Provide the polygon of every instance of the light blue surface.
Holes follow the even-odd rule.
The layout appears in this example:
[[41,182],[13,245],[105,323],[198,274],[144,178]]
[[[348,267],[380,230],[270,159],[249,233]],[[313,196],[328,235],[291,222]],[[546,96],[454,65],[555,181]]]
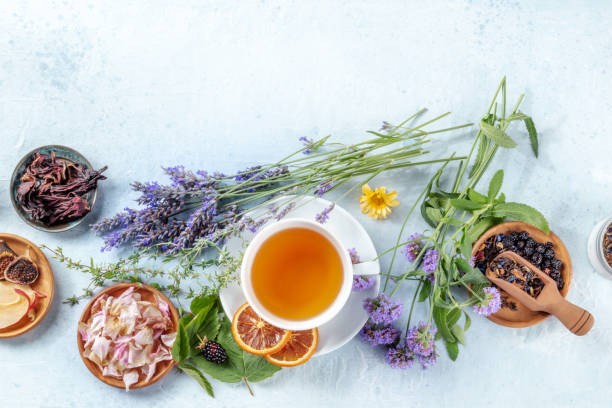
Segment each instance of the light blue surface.
[[[371,349],[355,339],[343,349],[255,385],[256,398],[251,398],[243,386],[214,383],[217,398],[211,401],[191,378],[174,373],[146,390],[125,393],[98,382],[81,363],[75,342],[76,322],[83,306],[71,308],[60,301],[83,288],[87,278],[54,263],[57,298],[43,325],[21,338],[0,341],[0,406],[82,407],[225,406],[378,406],[610,406],[612,283],[594,274],[586,258],[586,241],[592,225],[612,212],[609,123],[612,67],[611,7],[608,2],[482,1],[379,2],[231,1],[3,1],[0,5],[0,186],[0,229],[52,246],[62,245],[71,256],[114,260],[117,254],[99,254],[100,242],[82,225],[79,230],[56,235],[39,232],[25,225],[14,212],[8,199],[8,178],[21,155],[39,145],[61,143],[81,151],[95,166],[110,165],[93,218],[110,215],[130,203],[129,181],[160,179],[160,165],[184,164],[189,167],[229,171],[272,160],[295,148],[298,136],[318,137],[331,133],[341,141],[360,141],[364,130],[378,128],[382,120],[397,122],[424,106],[434,114],[453,110],[447,125],[480,119],[500,78],[507,73],[511,99],[526,91],[523,110],[533,116],[542,135],[540,159],[534,162],[523,129],[513,129],[521,143],[515,151],[502,151],[495,166],[506,168],[505,193],[510,199],[529,203],[543,211],[574,257],[574,279],[568,298],[593,312],[597,325],[586,338],[576,338],[552,318],[535,328],[511,330],[476,317],[457,362],[451,363],[442,349],[439,363],[430,370],[395,371],[385,366],[381,351]],[[424,169],[375,181],[397,189],[402,204],[388,221],[376,222],[360,218],[381,251],[391,246],[400,221],[431,171]],[[437,155],[466,151],[471,134],[456,134],[441,137],[432,147]],[[356,215],[359,207],[355,195],[341,203]],[[424,227],[414,218],[410,230]]]

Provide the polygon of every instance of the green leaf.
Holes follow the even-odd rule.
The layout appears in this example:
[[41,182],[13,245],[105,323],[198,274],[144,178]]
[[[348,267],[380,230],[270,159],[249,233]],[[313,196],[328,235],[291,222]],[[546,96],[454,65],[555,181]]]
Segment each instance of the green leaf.
[[525,125],[529,135],[532,149],[536,158],[538,157],[539,145],[538,139],[538,135],[536,130],[535,125],[531,117],[526,117],[524,120]]
[[455,324],[451,327],[451,331],[457,340],[459,342],[464,345],[465,345],[465,335],[463,330],[459,325]]
[[478,269],[469,267],[470,269],[461,279],[461,281],[467,284],[480,285],[489,285],[490,283],[483,273]]
[[516,142],[512,139],[502,130],[488,123],[481,119],[480,128],[483,133],[490,138],[501,147],[509,148],[513,148],[517,146]]
[[451,205],[456,208],[459,209],[468,211],[472,211],[481,209],[485,206],[483,204],[464,199],[452,199],[451,201]]
[[466,312],[464,312],[465,318],[464,328],[464,332],[466,332],[471,326],[471,319],[468,313]]
[[447,340],[445,343],[447,351],[449,357],[452,361],[456,361],[459,351],[458,344],[455,342],[451,342]]
[[184,361],[189,357],[190,351],[189,339],[185,329],[185,326],[179,322],[177,334],[172,350],[172,356],[175,361],[180,364]]
[[431,292],[431,283],[429,279],[425,279],[419,294],[418,301],[419,302],[424,302],[429,296]]
[[438,224],[442,218],[442,214],[440,209],[435,208],[431,207],[426,207],[425,211],[428,217],[434,225],[438,225]]
[[196,380],[206,391],[210,396],[214,398],[214,392],[212,386],[208,380],[197,368],[190,364],[186,363],[183,363],[179,365],[180,370],[184,371]]
[[494,217],[509,217],[509,218],[525,222],[539,228],[547,234],[550,232],[548,223],[544,216],[536,209],[525,204],[511,202],[507,203],[501,203],[497,204],[492,208],[491,213]]
[[503,183],[504,173],[504,171],[500,169],[494,175],[491,180],[489,184],[488,192],[488,196],[489,200],[492,200],[496,198],[500,190]]
[[486,217],[480,219],[469,231],[467,241],[471,247],[480,237],[486,231],[497,223],[495,219],[490,217]]
[[448,310],[440,307],[434,306],[433,315],[436,326],[439,332],[441,333],[442,337],[448,341],[456,341],[453,335],[449,329],[447,323],[447,316]]
[[471,201],[482,204],[487,204],[489,201],[488,197],[481,194],[474,190],[474,189],[470,188],[469,190],[468,188],[468,197]]
[[461,309],[457,308],[452,308],[454,309],[451,309],[446,318],[448,327],[451,327],[456,324],[459,319],[461,316]]
[[460,252],[464,257],[468,258],[471,258],[472,247],[473,243],[470,239],[469,234],[464,233],[461,240],[459,250],[460,248]]
[[195,297],[192,301],[190,305],[190,309],[193,314],[197,314],[203,309],[208,307],[209,311],[213,304],[215,304],[218,298],[217,296],[211,295],[205,296],[207,295],[200,295],[202,296]]

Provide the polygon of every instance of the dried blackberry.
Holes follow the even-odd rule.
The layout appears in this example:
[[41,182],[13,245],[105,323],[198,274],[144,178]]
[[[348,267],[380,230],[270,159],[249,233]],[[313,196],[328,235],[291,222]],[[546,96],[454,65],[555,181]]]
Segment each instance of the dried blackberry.
[[530,238],[528,231],[521,231],[519,234],[519,239],[524,241]]
[[534,252],[534,248],[532,247],[525,247],[523,251],[525,256],[530,257],[532,256]]
[[545,246],[541,244],[537,244],[535,247],[536,252],[541,253],[539,254],[544,254],[546,250]]
[[515,231],[512,231],[510,234],[510,238],[514,241],[518,240],[519,236],[519,233]]
[[211,362],[218,364],[222,364],[226,361],[228,357],[226,352],[220,344],[216,342],[208,340],[205,336],[204,338],[197,347],[201,352],[205,359]]
[[522,249],[525,247],[525,241],[517,241],[516,246],[517,248]]
[[560,270],[563,265],[562,261],[561,261],[557,259],[553,259],[551,263],[554,269],[559,270]]
[[505,249],[508,249],[513,247],[514,245],[514,240],[508,236],[507,236],[502,240],[502,244]]
[[531,248],[535,247],[536,243],[536,241],[532,238],[528,238],[526,241],[526,247],[530,247]]
[[538,266],[541,264],[543,257],[541,253],[537,252],[533,254],[531,258],[532,263],[536,266]]
[[555,254],[554,250],[550,249],[547,249],[544,254],[544,257],[548,259],[553,259],[555,255]]
[[548,241],[545,244],[545,248],[548,249],[553,249],[554,245],[552,242]]
[[541,264],[542,266],[542,268],[550,268],[551,266],[551,260],[549,259],[544,258],[544,259]]

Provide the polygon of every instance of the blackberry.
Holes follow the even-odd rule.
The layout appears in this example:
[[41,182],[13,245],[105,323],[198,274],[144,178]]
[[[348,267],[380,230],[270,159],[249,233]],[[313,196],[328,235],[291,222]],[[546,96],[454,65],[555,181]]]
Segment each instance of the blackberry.
[[511,238],[507,236],[502,240],[502,244],[505,249],[508,249],[514,246],[514,240]]
[[521,241],[523,240],[516,242],[516,247],[520,249],[524,248],[525,246],[525,241]]
[[526,241],[526,247],[530,247],[531,248],[535,247],[536,243],[536,241],[532,238],[528,238]]
[[544,254],[544,257],[548,259],[553,259],[555,257],[555,253],[554,250],[550,249],[547,249]]
[[553,259],[551,262],[551,266],[552,265],[554,269],[559,270],[560,270],[563,265],[562,261],[561,261],[557,259]]
[[552,242],[548,241],[545,244],[545,248],[548,249],[553,249],[554,246]]
[[514,241],[516,241],[518,239],[519,235],[519,233],[515,231],[512,231],[510,234],[510,238]]
[[557,280],[557,285],[559,290],[563,289],[564,285],[564,281],[562,277],[559,277]]
[[218,364],[222,364],[226,361],[228,357],[226,352],[220,344],[216,342],[208,340],[205,336],[204,338],[197,347],[201,352],[204,358],[209,361]]
[[530,257],[532,254],[533,256],[534,251],[533,247],[525,247],[523,251],[525,256]]
[[524,241],[528,239],[529,237],[529,233],[525,231],[521,231],[519,234],[519,239]]
[[544,254],[546,250],[545,246],[541,244],[537,244],[535,248],[536,252],[541,253],[539,254]]
[[536,253],[533,254],[531,258],[532,263],[536,266],[539,266],[541,263],[543,258],[541,253],[536,252]]
[[559,279],[561,275],[559,271],[554,271],[550,273],[550,277],[555,280],[557,280]]
[[542,263],[542,266],[545,268],[550,268],[552,266],[551,263],[550,259],[544,259]]

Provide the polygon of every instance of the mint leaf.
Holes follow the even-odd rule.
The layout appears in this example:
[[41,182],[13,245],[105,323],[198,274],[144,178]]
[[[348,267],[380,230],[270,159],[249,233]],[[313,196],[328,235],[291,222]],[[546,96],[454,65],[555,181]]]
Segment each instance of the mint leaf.
[[447,323],[447,316],[448,310],[440,307],[434,306],[433,315],[435,324],[443,338],[447,340],[452,342],[456,341],[453,335],[449,329]]
[[480,238],[482,234],[488,230],[491,227],[497,224],[497,222],[494,218],[486,217],[481,219],[469,230],[468,235],[467,241],[469,242],[470,247]]
[[525,117],[527,118],[523,119],[530,138],[530,141],[532,149],[536,158],[538,157],[539,144],[538,139],[538,135],[536,130],[535,125],[531,117]]
[[431,282],[427,278],[424,282],[419,294],[418,301],[418,302],[422,302],[426,300],[429,296],[431,291]]
[[474,189],[470,188],[469,190],[468,188],[468,196],[470,200],[477,203],[484,204],[488,203],[489,201],[488,197],[474,190]]
[[458,209],[469,211],[472,211],[482,209],[484,206],[484,204],[479,203],[464,199],[453,199],[450,201],[452,206]]
[[504,171],[500,169],[494,175],[491,180],[489,184],[488,192],[488,196],[489,200],[492,200],[496,198],[500,190],[503,183],[504,173]]
[[188,358],[190,353],[190,349],[189,338],[186,332],[185,327],[181,322],[179,322],[177,334],[172,350],[172,356],[175,361],[180,364]]
[[483,274],[479,269],[474,268],[470,268],[469,272],[465,272],[467,273],[461,278],[461,281],[467,284],[478,285],[490,285],[489,281]]
[[451,331],[459,343],[465,345],[465,336],[464,331],[460,326],[455,324],[451,327]]
[[483,120],[481,120],[479,124],[481,130],[484,134],[490,138],[501,147],[509,148],[513,148],[517,146],[516,142],[508,136],[505,132],[498,128],[488,123]]
[[458,344],[455,342],[451,342],[447,340],[445,343],[447,351],[449,357],[452,361],[456,361],[459,351]]
[[190,375],[192,377],[202,386],[210,396],[214,398],[214,392],[211,384],[197,368],[190,364],[186,363],[179,364],[179,369]]
[[447,315],[446,320],[447,318],[447,327],[451,327],[456,324],[459,319],[461,316],[461,309],[457,308],[453,308]]
[[507,203],[500,203],[495,205],[491,210],[491,215],[495,217],[509,217],[509,218],[525,222],[539,228],[547,234],[551,231],[550,230],[548,223],[544,216],[536,209],[525,204],[511,202]]
[[468,313],[466,312],[464,312],[465,316],[464,331],[465,333],[471,326],[471,319]]

